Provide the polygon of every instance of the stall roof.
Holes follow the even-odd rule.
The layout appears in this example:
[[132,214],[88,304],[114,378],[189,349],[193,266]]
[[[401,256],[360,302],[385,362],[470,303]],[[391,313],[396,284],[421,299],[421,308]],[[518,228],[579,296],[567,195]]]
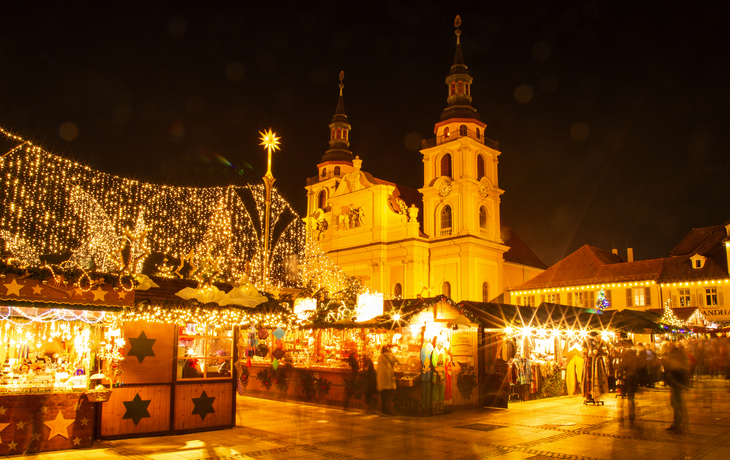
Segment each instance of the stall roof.
[[503,328],[509,326],[523,326],[565,329],[608,329],[616,311],[607,311],[602,313],[578,307],[549,303],[541,303],[538,307],[520,306],[508,304],[471,302],[460,302],[457,307],[462,308],[467,315],[471,315],[485,327],[490,328]]
[[641,311],[625,309],[615,313],[611,325],[616,330],[626,332],[642,332],[646,329],[657,330],[661,330],[661,321],[662,315],[652,311]]

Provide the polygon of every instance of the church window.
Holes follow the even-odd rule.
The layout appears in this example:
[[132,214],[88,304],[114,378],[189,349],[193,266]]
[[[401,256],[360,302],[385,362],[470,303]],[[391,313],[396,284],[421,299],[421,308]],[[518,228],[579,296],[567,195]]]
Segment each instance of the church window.
[[347,129],[343,129],[342,139],[345,140],[347,140],[348,131]]
[[342,133],[340,128],[337,128],[336,133],[336,139],[341,139]]
[[485,164],[484,159],[482,155],[477,155],[477,180],[480,180],[485,174]]
[[335,130],[334,128],[331,132],[331,140],[334,140],[335,138]]
[[466,136],[467,134],[467,126],[462,124],[459,128],[459,132],[460,136]]
[[450,206],[446,204],[441,211],[441,226],[440,235],[442,236],[451,234],[452,220],[452,210]]
[[327,203],[327,194],[325,190],[321,190],[318,196],[318,206],[320,209],[324,209],[326,207]]
[[477,128],[476,131],[476,139],[479,140],[481,139],[481,133],[479,128]]
[[456,91],[456,83],[454,82],[453,81],[450,85],[450,95],[454,95]]
[[470,88],[469,83],[465,83],[465,93],[468,95],[470,95]]
[[397,299],[401,299],[402,297],[402,286],[400,283],[396,283],[394,287],[394,297]]
[[450,154],[446,154],[442,157],[441,162],[441,175],[444,176],[451,177],[452,175],[452,171],[451,156]]
[[334,176],[339,177],[341,173],[341,168],[339,166],[335,166],[334,169]]
[[321,177],[326,177],[327,172],[326,168],[323,168],[321,173]]
[[487,210],[485,206],[480,206],[479,211],[479,228],[482,230],[486,231],[487,229]]
[[442,290],[442,294],[446,296],[447,297],[451,298],[451,286],[449,282],[447,281],[443,283]]
[[460,81],[458,83],[458,87],[457,91],[459,94],[463,94],[464,92],[464,83]]
[[449,128],[447,127],[445,127],[443,131],[443,136],[444,138],[448,138],[450,134]]
[[482,285],[482,301],[485,302],[489,302],[489,287],[487,282],[484,282]]

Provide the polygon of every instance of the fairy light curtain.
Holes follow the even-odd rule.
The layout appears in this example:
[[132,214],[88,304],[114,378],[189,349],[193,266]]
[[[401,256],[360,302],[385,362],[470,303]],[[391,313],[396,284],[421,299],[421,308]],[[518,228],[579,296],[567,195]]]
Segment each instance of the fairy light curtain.
[[[168,275],[186,273],[188,278],[197,278],[206,274],[220,281],[236,282],[247,270],[251,279],[261,290],[265,193],[263,185],[232,186],[207,188],[177,187],[145,183],[96,171],[82,164],[51,154],[0,128],[0,133],[12,147],[0,159],[0,236],[13,256],[31,267],[40,265],[39,255],[71,253],[70,262],[85,268],[93,262],[99,271],[111,273],[123,270],[139,272],[148,254],[159,253],[165,257],[165,262],[157,267],[158,273]],[[305,224],[289,204],[274,190],[272,194],[269,276],[272,286],[293,287],[305,285],[314,277],[317,284],[346,278],[332,263],[322,264],[323,254],[316,245],[307,241]],[[121,255],[125,243],[125,256]]]

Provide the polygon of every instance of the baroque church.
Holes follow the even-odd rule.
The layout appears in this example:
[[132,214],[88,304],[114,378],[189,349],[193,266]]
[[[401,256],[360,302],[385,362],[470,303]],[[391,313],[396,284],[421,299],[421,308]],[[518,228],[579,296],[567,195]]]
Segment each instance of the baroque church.
[[350,150],[351,127],[344,107],[342,73],[337,108],[330,124],[329,148],[317,166],[318,175],[307,180],[307,224],[310,237],[315,238],[324,252],[349,275],[361,278],[366,285],[390,298],[428,297],[443,294],[456,301],[500,301],[507,289],[522,284],[548,268],[539,259],[500,217],[501,190],[498,180],[499,145],[485,136],[486,125],[472,104],[471,90],[473,82],[461,51],[459,21],[457,16],[456,49],[453,63],[446,78],[447,104],[434,128],[435,138],[422,141],[423,187],[416,190],[374,177],[363,168],[363,160]]

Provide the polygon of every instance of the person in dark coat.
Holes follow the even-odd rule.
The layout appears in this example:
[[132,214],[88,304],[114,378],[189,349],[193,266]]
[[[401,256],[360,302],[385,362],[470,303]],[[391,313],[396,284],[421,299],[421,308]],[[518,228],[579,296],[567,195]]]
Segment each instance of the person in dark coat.
[[673,342],[669,342],[667,351],[664,358],[663,363],[665,371],[665,381],[670,387],[670,393],[671,403],[674,410],[674,419],[673,424],[666,430],[672,433],[686,433],[689,429],[689,425],[687,409],[684,400],[684,391],[689,379],[689,364],[687,356],[682,347]]

